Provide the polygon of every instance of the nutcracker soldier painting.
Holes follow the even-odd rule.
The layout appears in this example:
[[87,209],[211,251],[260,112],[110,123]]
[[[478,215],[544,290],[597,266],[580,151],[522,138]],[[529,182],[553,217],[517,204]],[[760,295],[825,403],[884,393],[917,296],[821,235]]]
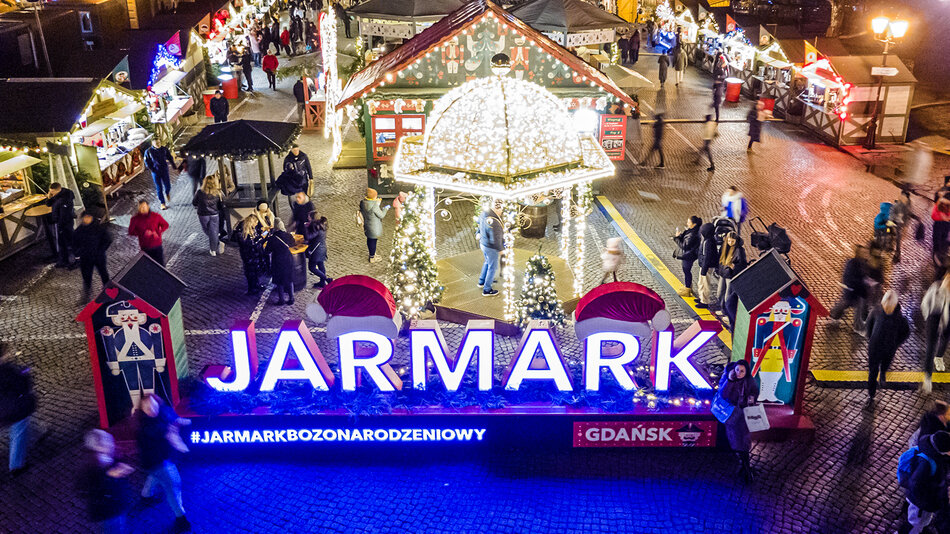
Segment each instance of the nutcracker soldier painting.
[[89,348],[100,418],[100,426],[108,429],[131,415],[138,407],[140,399],[151,393],[158,395],[174,406],[178,401],[178,379],[188,373],[180,300],[185,284],[146,255],[140,253],[114,279],[107,283],[100,294],[82,310],[76,320],[84,323]]

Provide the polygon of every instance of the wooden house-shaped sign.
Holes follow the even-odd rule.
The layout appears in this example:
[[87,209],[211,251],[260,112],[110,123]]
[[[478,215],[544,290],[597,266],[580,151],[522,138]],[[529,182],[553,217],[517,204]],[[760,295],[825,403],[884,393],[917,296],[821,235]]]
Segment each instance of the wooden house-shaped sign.
[[731,287],[738,299],[731,358],[734,362],[743,359],[749,361],[753,375],[759,385],[760,392],[758,402],[764,403],[773,429],[800,430],[813,429],[810,421],[801,414],[802,399],[817,318],[828,315],[827,311],[808,289],[782,256],[771,250],[732,279]]
[[488,0],[474,0],[456,10],[351,77],[337,107],[358,106],[365,136],[369,185],[384,193],[395,193],[391,165],[400,139],[404,136],[424,134],[427,115],[435,101],[450,89],[470,80],[491,76],[491,58],[503,53],[510,58],[511,71],[508,75],[542,85],[564,101],[570,109],[590,109],[602,116],[619,113],[624,104],[634,106],[633,100],[602,72]]
[[100,294],[81,311],[76,320],[84,323],[96,392],[101,427],[109,428],[133,413],[143,395],[151,393],[157,394],[172,406],[178,403],[178,379],[189,374],[180,297],[185,287],[184,283],[144,253],[139,253],[117,276],[107,283]]

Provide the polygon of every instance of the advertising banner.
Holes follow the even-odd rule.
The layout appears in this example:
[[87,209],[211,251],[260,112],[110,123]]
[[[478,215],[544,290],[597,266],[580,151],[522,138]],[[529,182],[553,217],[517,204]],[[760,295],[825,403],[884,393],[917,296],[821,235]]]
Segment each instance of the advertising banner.
[[715,447],[717,424],[713,420],[681,421],[672,420],[668,421],[574,421],[574,447]]

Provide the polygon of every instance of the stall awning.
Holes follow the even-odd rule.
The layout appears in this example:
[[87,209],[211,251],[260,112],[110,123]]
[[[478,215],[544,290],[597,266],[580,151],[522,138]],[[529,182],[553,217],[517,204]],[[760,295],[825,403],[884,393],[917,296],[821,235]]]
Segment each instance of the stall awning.
[[133,115],[144,108],[144,105],[139,103],[133,103],[125,106],[114,112],[107,115],[106,119],[113,119],[117,121],[125,119]]
[[117,120],[110,118],[103,118],[74,133],[73,135],[83,137],[89,137],[105,130],[117,123]]
[[41,162],[41,159],[26,155],[18,155],[0,162],[0,177],[6,176]]
[[186,72],[179,70],[172,70],[168,72],[152,86],[151,91],[156,94],[164,94],[168,92],[186,76]]

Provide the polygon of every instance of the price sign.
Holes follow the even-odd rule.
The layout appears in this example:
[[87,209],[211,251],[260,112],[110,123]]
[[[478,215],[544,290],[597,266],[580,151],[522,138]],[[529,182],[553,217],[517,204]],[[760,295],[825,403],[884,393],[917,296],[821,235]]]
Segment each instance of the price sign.
[[624,160],[625,144],[627,121],[627,115],[616,114],[614,115],[602,115],[601,119],[599,141],[602,147],[611,160],[618,161]]

